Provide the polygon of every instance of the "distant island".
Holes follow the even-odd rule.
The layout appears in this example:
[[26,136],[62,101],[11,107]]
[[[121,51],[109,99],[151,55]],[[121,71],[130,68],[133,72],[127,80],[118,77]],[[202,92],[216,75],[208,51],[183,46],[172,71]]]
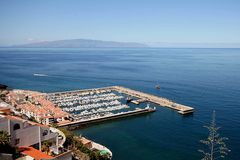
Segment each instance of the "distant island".
[[81,39],[72,39],[68,40],[62,40],[50,41],[46,41],[33,43],[27,44],[10,46],[12,47],[16,47],[33,48],[144,48],[149,46],[147,45],[142,43],[130,42],[124,42],[106,41],[99,40]]
[[0,46],[0,47],[7,48],[240,48],[240,43],[194,43],[188,42],[184,43],[176,42],[145,42],[141,43],[137,42],[127,42],[107,41],[102,40],[84,39],[64,39],[66,40],[45,41],[30,43],[25,44],[21,44],[6,46]]

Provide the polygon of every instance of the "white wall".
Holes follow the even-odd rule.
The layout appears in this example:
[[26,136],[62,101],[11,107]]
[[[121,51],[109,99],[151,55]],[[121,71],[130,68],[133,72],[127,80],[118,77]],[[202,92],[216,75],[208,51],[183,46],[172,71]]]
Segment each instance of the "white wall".
[[[30,146],[39,143],[39,139],[42,141],[51,139],[56,140],[56,139],[58,135],[57,133],[52,133],[50,132],[50,128],[46,126],[47,127],[37,125],[33,125],[29,124],[26,120],[25,122],[21,120],[10,120],[10,124],[9,126],[8,118],[4,117],[0,117],[0,130],[4,130],[6,131],[10,130],[11,140],[11,144],[15,146]],[[13,130],[13,128],[15,124],[19,124],[21,129]],[[15,141],[16,139],[20,139],[20,143],[15,145]],[[48,135],[43,136],[43,133],[46,129],[47,131]]]

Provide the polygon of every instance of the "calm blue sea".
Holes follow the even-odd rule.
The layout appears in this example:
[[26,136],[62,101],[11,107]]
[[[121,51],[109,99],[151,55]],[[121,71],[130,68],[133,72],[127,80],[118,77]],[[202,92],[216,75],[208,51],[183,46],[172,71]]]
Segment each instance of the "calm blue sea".
[[[236,160],[240,160],[240,53],[240,49],[34,49],[0,48],[0,83],[6,84],[12,88],[26,89],[49,92],[98,87],[113,85],[120,85],[147,92],[171,99],[177,102],[194,107],[196,112],[193,115],[184,117],[169,109],[161,107],[157,108],[157,112],[151,114],[103,123],[75,131],[76,134],[81,134],[89,138],[106,146],[112,150],[114,160],[196,160],[201,159],[201,155],[197,150],[203,147],[199,142],[200,139],[204,139],[208,134],[207,130],[202,126],[207,124],[211,119],[212,110],[216,110],[217,125],[221,126],[220,134],[229,138],[227,144],[232,151],[226,159]],[[48,77],[37,77],[32,75],[35,73],[48,74]],[[154,86],[159,83],[162,89],[156,90]]]

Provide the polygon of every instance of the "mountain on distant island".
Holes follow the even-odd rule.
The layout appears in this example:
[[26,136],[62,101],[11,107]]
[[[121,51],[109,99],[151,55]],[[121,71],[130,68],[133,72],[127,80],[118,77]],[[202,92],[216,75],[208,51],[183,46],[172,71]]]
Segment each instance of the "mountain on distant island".
[[69,40],[62,40],[50,41],[46,41],[34,43],[20,45],[16,45],[12,47],[18,47],[35,48],[139,48],[148,47],[148,45],[140,43],[130,42],[124,42],[106,41],[98,40],[80,39],[73,39]]

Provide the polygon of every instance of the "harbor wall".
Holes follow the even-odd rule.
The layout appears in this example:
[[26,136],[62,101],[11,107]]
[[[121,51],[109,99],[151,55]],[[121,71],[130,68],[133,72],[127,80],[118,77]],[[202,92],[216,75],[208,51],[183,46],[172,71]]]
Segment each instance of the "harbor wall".
[[81,126],[81,125],[85,125],[90,124],[97,123],[105,121],[110,120],[118,119],[131,116],[143,114],[150,113],[155,111],[155,109],[141,109],[139,110],[131,111],[123,113],[110,116],[102,117],[96,119],[92,119],[84,121],[79,121],[66,123],[64,124],[60,124],[59,127],[63,127],[67,126],[69,127],[73,127],[74,130],[75,126],[77,128]]

